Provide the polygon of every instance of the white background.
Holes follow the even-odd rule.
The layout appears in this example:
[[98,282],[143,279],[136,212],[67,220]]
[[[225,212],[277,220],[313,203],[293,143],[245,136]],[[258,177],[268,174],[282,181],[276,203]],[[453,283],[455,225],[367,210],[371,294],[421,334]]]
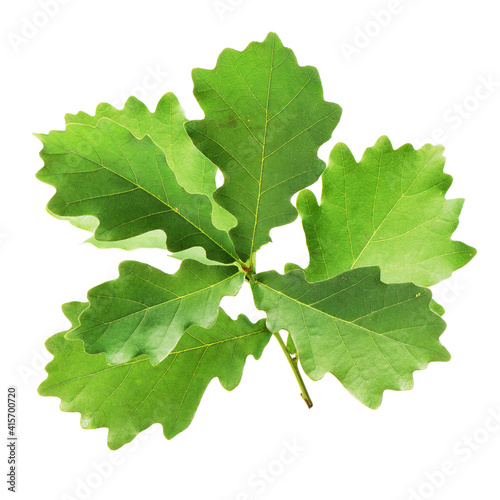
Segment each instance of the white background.
[[[367,1],[222,0],[217,11],[212,0],[183,1],[69,0],[25,43],[19,42],[26,19],[44,23],[38,0],[3,1],[1,20],[2,87],[1,98],[1,288],[2,386],[15,383],[19,390],[19,499],[144,498],[229,500],[270,499],[416,500],[423,498],[450,500],[500,499],[500,429],[483,430],[490,412],[500,413],[500,339],[498,325],[498,232],[500,77],[499,4],[492,0],[403,0],[383,28],[373,15],[397,4],[388,0]],[[59,305],[72,300],[84,300],[87,289],[117,276],[117,263],[128,258],[145,261],[172,273],[179,265],[159,251],[129,253],[81,245],[87,234],[49,216],[44,208],[54,189],[35,180],[35,172],[42,167],[39,143],[30,133],[61,129],[65,112],[92,111],[100,101],[118,103],[134,92],[152,109],[163,93],[174,91],[191,119],[203,116],[192,94],[191,68],[212,68],[220,51],[227,46],[241,50],[252,40],[262,41],[272,29],[294,50],[301,65],[316,65],[322,78],[326,99],[339,103],[345,111],[331,141],[319,151],[325,161],[335,141],[348,143],[357,158],[382,135],[387,133],[396,148],[407,142],[419,145],[430,140],[436,129],[443,129],[448,171],[455,179],[448,196],[467,198],[455,237],[478,248],[477,258],[436,290],[436,297],[445,305],[448,328],[441,339],[452,354],[451,363],[435,363],[415,376],[415,389],[407,392],[387,392],[380,410],[371,411],[355,400],[332,376],[308,385],[315,407],[308,411],[280,349],[273,340],[259,362],[248,360],[240,387],[228,394],[213,380],[189,429],[171,441],[164,439],[158,424],[116,453],[106,448],[106,429],[87,431],[79,427],[79,414],[60,413],[57,398],[40,398],[35,390],[44,377],[45,339],[68,326]],[[298,223],[271,231],[274,242],[259,253],[259,268],[282,270],[285,262],[308,263],[305,246]],[[247,311],[255,321],[247,289],[241,298],[223,301],[230,314]],[[279,466],[284,441],[301,449],[290,463]],[[489,92],[480,88],[481,101],[473,98],[482,79],[498,82]],[[113,471],[96,472],[96,463],[114,461]],[[436,473],[449,461],[455,473],[444,478]],[[270,481],[254,482],[260,469],[267,470]],[[347,58],[342,43],[355,46],[357,53]],[[6,447],[0,455],[3,471],[6,465]],[[362,47],[360,31],[371,33]],[[469,111],[460,117],[458,110],[464,103]]]

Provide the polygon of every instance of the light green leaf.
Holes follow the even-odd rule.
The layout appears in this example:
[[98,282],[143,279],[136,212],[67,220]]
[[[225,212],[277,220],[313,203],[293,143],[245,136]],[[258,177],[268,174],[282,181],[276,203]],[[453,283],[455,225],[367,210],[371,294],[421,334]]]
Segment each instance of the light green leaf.
[[433,298],[430,302],[430,309],[440,316],[443,316],[445,312],[445,310],[443,306],[435,301]]
[[302,219],[310,255],[310,263],[305,271],[308,281],[317,281],[329,278],[352,268],[376,265],[381,268],[383,280],[387,282],[411,282],[423,286],[431,286],[450,276],[453,271],[465,265],[476,253],[475,249],[461,242],[450,239],[458,224],[458,219],[463,203],[462,199],[446,200],[445,195],[452,182],[452,177],[442,172],[446,160],[442,157],[443,148],[429,145],[417,150],[408,144],[394,150],[388,138],[382,136],[373,147],[367,149],[361,160],[358,164],[345,144],[337,144],[331,154],[329,164],[323,175],[323,191],[320,207],[313,193],[306,190],[298,195],[297,206]]
[[[165,233],[161,230],[154,230],[137,236],[123,240],[117,241],[99,241],[93,235],[84,242],[89,243],[101,249],[109,249],[116,248],[130,251],[138,249],[151,248],[166,250],[166,242]],[[168,255],[178,259],[180,254],[196,250],[200,254],[205,254],[204,250],[200,247],[193,247],[191,248],[180,252],[179,251]]]
[[104,117],[95,127],[80,125],[68,125],[66,131],[53,131],[48,134],[38,136],[45,146],[40,154],[46,165],[36,174],[39,179],[56,187],[57,191],[48,204],[49,211],[63,217],[79,217],[89,215],[99,218],[100,224],[95,233],[95,239],[105,241],[123,240],[160,229],[167,233],[167,248],[174,252],[197,246],[204,247],[210,259],[226,263],[234,262],[237,258],[227,232],[218,229],[212,225],[210,200],[204,195],[187,193],[177,182],[175,175],[167,164],[163,151],[148,136],[138,140],[127,129]]
[[[89,243],[101,249],[106,249],[115,248],[131,251],[136,249],[153,248],[166,250],[166,241],[165,232],[161,230],[154,230],[128,239],[117,241],[97,241],[93,235],[84,242]],[[179,260],[188,259],[193,259],[208,265],[221,265],[221,263],[207,258],[205,250],[201,247],[192,247],[188,249],[170,254],[168,256]],[[94,233],[99,225],[99,219],[93,216],[71,217],[63,217],[53,213],[48,210],[51,215],[60,220],[66,220],[76,227]]]
[[324,164],[317,156],[318,147],[329,139],[340,118],[341,109],[338,105],[324,101],[321,83],[316,69],[312,67],[299,67],[292,51],[284,47],[277,36],[271,33],[263,43],[251,43],[242,53],[228,48],[222,52],[214,70],[197,69],[193,71],[194,93],[205,113],[205,120],[187,122],[186,128],[197,147],[220,168],[226,181],[214,194],[214,199],[229,212],[236,216],[239,224],[229,232],[240,257],[244,262],[264,244],[270,241],[269,232],[271,228],[292,222],[298,213],[289,200],[293,194],[316,181],[324,168]]
[[[115,366],[108,366],[104,355],[91,355],[85,352],[81,340],[67,340],[64,332],[51,337],[45,345],[55,357],[47,366],[48,378],[40,385],[39,392],[42,396],[55,396],[61,398],[61,411],[81,412],[81,424],[84,429],[109,428],[108,444],[111,449],[116,449],[131,441],[136,435],[156,422],[161,424],[166,438],[170,439],[188,427],[192,420],[205,390],[212,379],[217,377],[227,391],[233,390],[240,382],[246,357],[250,355],[259,358],[270,337],[264,319],[253,325],[243,314],[234,322],[220,309],[216,324],[209,329],[192,326],[184,333],[172,352],[158,366],[152,366],[147,357],[143,356],[127,363]],[[72,322],[74,327],[78,327],[78,316],[88,305],[80,303],[72,303],[64,305],[64,312]]]
[[86,352],[93,354],[105,352],[109,364],[118,364],[126,362],[141,354],[147,354],[154,366],[162,361],[176,345],[179,339],[189,326],[196,325],[208,328],[212,326],[216,319],[220,302],[224,296],[236,295],[243,282],[244,274],[234,266],[208,266],[193,260],[184,260],[179,270],[174,274],[170,275],[148,265],[131,261],[122,262],[119,267],[119,278],[102,284],[90,290],[88,294],[90,305],[80,316],[80,326],[68,334],[68,338],[84,340]]
[[213,210],[212,219],[215,226],[220,229],[228,230],[236,224],[235,218],[212,200],[213,193],[216,189],[215,178],[217,167],[194,146],[183,126],[187,120],[176,96],[172,93],[167,93],[160,100],[154,113],[151,113],[141,101],[134,97],[130,97],[121,111],[104,102],[98,106],[94,116],[81,112],[75,115],[67,114],[65,118],[67,124],[81,124],[95,127],[101,118],[108,118],[129,130],[136,137],[140,139],[147,135],[164,151],[168,164],[175,174],[178,182],[187,192],[205,194],[212,202]]
[[[163,250],[167,250],[166,243],[166,236],[164,231],[160,230],[154,230],[137,236],[123,240],[117,241],[104,241],[96,240],[93,235],[83,243],[89,243],[101,249],[119,248],[128,251],[138,249],[151,248],[155,248]],[[77,228],[94,233],[99,225],[99,219],[93,216],[69,217],[60,216],[47,209],[50,214],[57,219],[67,221]],[[197,250],[199,255],[204,254],[204,250],[199,247],[194,247],[187,250],[169,255],[176,258],[186,252]]]
[[438,340],[445,327],[445,322],[428,308],[431,297],[430,291],[410,283],[388,284],[381,282],[379,267],[353,269],[333,278],[315,283],[308,283],[302,270],[293,270],[284,275],[271,271],[256,275],[255,282],[251,283],[257,308],[266,311],[268,328],[272,331],[287,330],[291,335],[304,371],[314,380],[319,380],[328,372],[332,373],[353,395],[370,408],[377,408],[381,402],[384,389],[407,390],[413,387],[412,371],[425,368],[430,361],[447,361],[450,355]]
[[298,264],[294,263],[287,263],[286,265],[285,263],[284,269],[285,273],[290,272],[288,271],[296,270],[298,269],[303,270]]
[[297,354],[297,350],[292,338],[291,335],[288,335],[287,338],[286,346],[288,351],[291,355],[295,355]]

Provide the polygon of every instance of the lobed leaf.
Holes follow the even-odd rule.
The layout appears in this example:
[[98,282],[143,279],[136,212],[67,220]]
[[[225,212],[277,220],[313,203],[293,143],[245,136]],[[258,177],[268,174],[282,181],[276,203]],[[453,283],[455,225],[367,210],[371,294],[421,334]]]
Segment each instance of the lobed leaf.
[[256,307],[267,312],[267,327],[272,331],[287,330],[291,335],[304,371],[314,380],[319,380],[328,372],[333,374],[353,395],[370,408],[377,408],[381,403],[384,389],[407,390],[413,387],[412,371],[425,368],[431,361],[449,361],[449,354],[439,341],[439,337],[445,328],[445,322],[428,308],[431,298],[430,291],[410,283],[387,284],[380,281],[380,269],[375,267],[352,269],[331,279],[309,284],[302,270],[293,270],[284,275],[271,271],[258,274],[252,284]]
[[[104,355],[92,355],[85,352],[81,341],[67,339],[64,332],[55,335],[46,342],[47,348],[55,357],[47,366],[48,378],[39,386],[39,393],[43,396],[55,396],[61,398],[61,410],[69,412],[81,412],[81,427],[88,429],[105,427],[109,429],[108,444],[111,449],[116,449],[131,441],[136,435],[156,422],[162,424],[165,437],[170,439],[188,427],[194,416],[205,390],[212,379],[217,377],[227,391],[233,390],[240,382],[246,357],[251,354],[258,360],[270,337],[264,319],[253,325],[243,314],[233,321],[220,308],[216,323],[208,330],[193,325],[184,333],[172,352],[158,366],[152,366],[145,355],[122,365],[108,366]],[[88,305],[84,303],[69,303],[62,308],[74,327],[78,328],[78,318]]]
[[212,205],[205,195],[188,193],[178,183],[174,173],[167,164],[164,153],[148,135],[139,140],[125,128],[106,118],[102,118],[95,127],[83,125],[68,125],[66,131],[53,131],[46,135],[37,135],[45,146],[40,154],[46,165],[37,174],[38,179],[56,187],[56,193],[48,204],[49,211],[63,217],[79,217],[91,215],[99,219],[100,224],[95,231],[95,239],[105,241],[125,240],[160,228],[167,236],[167,248],[174,252],[197,246],[203,247],[210,259],[225,263],[235,262],[237,257],[227,232],[217,228],[212,224],[211,215]]
[[188,193],[196,193],[205,194],[212,202],[212,219],[215,226],[220,229],[228,230],[236,224],[234,217],[213,201],[213,193],[216,189],[215,177],[218,167],[213,163],[196,148],[185,130],[184,125],[187,120],[176,96],[172,93],[167,93],[160,100],[154,113],[150,112],[146,105],[134,97],[130,97],[125,104],[123,109],[119,110],[107,103],[99,104],[93,116],[83,112],[73,115],[68,113],[65,118],[67,124],[81,124],[95,127],[101,118],[107,118],[124,127],[138,139],[142,139],[147,135],[163,150],[168,164],[175,174],[178,182]]
[[84,340],[86,353],[106,353],[108,364],[119,364],[129,361],[141,354],[148,355],[153,365],[158,364],[169,354],[189,326],[196,325],[208,328],[215,323],[222,297],[236,294],[243,283],[244,275],[234,266],[217,266],[205,265],[194,260],[184,260],[179,270],[173,275],[166,274],[151,266],[137,262],[130,261],[122,262],[119,267],[119,278],[99,285],[88,292],[89,307],[81,314],[78,327],[68,333],[68,338]]
[[427,145],[417,151],[409,144],[394,150],[388,138],[382,136],[373,147],[367,149],[361,160],[358,164],[345,144],[337,144],[331,154],[328,166],[322,176],[323,189],[320,207],[311,191],[305,190],[298,195],[297,205],[302,221],[311,260],[305,271],[308,281],[317,281],[330,278],[352,268],[377,265],[381,268],[382,279],[387,282],[411,282],[423,286],[431,286],[450,276],[452,272],[468,263],[476,253],[475,249],[461,242],[450,239],[458,224],[458,219],[463,203],[462,199],[446,200],[445,195],[452,182],[452,177],[444,173],[443,147]]
[[264,244],[270,241],[269,232],[271,228],[292,222],[298,214],[290,201],[291,196],[317,180],[326,165],[317,156],[318,147],[329,139],[340,118],[341,109],[338,105],[324,101],[321,83],[316,69],[312,67],[299,67],[292,51],[284,47],[276,35],[271,32],[263,43],[251,43],[242,53],[228,48],[222,52],[214,70],[197,69],[193,71],[194,93],[205,113],[205,120],[188,121],[186,128],[197,147],[220,168],[226,181],[214,194],[215,201],[237,218],[238,224],[229,231],[238,255],[244,262]]

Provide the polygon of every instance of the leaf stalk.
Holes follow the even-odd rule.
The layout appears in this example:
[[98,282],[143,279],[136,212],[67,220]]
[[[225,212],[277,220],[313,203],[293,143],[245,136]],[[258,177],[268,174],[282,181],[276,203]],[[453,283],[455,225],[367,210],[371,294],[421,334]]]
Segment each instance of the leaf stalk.
[[273,332],[273,336],[276,338],[284,353],[293,372],[301,391],[300,395],[306,404],[309,409],[313,407],[313,403],[308,392],[301,375],[298,366],[298,360],[296,356],[292,357],[285,344],[279,332]]

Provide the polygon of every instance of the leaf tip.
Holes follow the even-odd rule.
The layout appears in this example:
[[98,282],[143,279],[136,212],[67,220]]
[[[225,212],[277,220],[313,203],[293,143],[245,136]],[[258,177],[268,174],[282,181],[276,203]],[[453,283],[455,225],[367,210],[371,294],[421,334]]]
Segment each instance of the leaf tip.
[[378,138],[373,147],[376,148],[387,149],[391,151],[395,150],[394,149],[392,143],[387,135],[383,135]]
[[277,34],[276,32],[270,31],[265,38],[263,43],[269,42],[273,42],[274,44],[278,43],[280,45],[278,46],[283,46],[283,44],[280,38]]
[[311,190],[307,189],[303,189],[297,196],[296,205],[297,210],[301,218],[308,216],[314,213],[319,207],[317,199],[315,195]]

